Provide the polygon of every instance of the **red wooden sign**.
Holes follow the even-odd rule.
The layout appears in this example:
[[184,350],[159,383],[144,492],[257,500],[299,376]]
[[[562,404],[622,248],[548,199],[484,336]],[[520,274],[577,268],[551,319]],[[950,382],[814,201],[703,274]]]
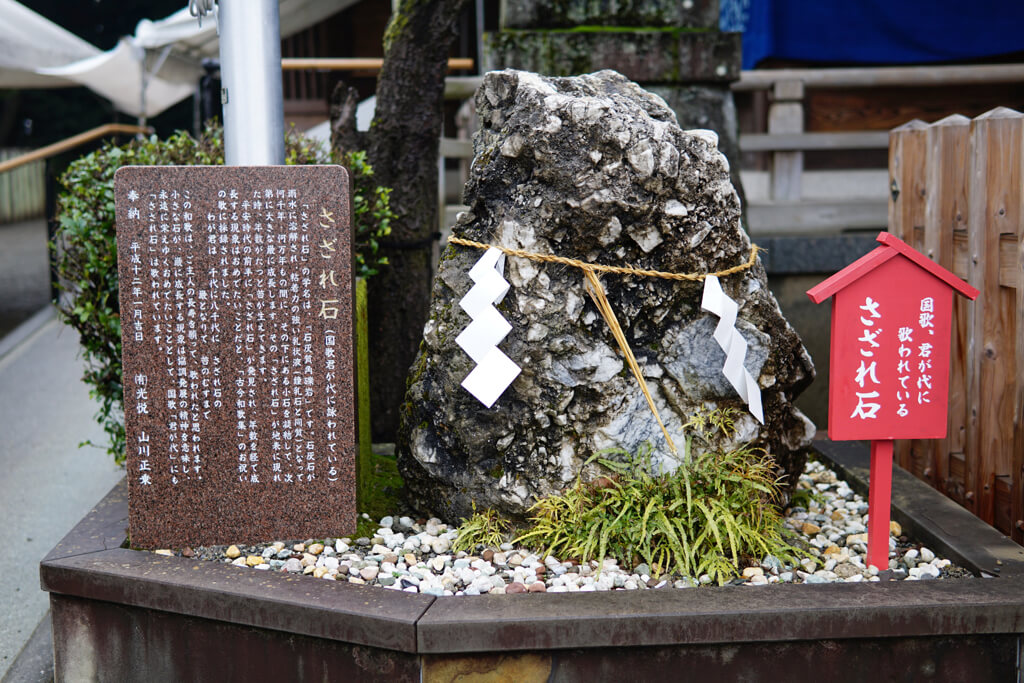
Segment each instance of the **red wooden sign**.
[[891,234],[882,231],[877,239],[882,245],[807,292],[814,304],[832,298],[828,433],[831,440],[871,440],[868,546],[867,562],[883,570],[888,568],[889,511],[891,494],[893,439],[942,438],[946,436],[953,292],[975,299],[980,292]]
[[978,291],[889,233],[882,232],[877,240],[884,244],[807,292],[816,304],[832,296],[830,375],[828,434],[832,440],[852,440],[941,438],[946,435],[953,292],[975,299]]

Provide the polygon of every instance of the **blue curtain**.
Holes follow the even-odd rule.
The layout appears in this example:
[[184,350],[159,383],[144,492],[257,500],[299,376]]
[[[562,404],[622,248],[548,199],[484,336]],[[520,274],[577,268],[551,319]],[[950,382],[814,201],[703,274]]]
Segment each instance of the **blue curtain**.
[[1020,0],[923,1],[917,0],[721,0],[720,24],[721,30],[743,31],[743,69],[752,69],[764,58],[868,64],[896,64],[962,61],[1024,51],[1024,3]]

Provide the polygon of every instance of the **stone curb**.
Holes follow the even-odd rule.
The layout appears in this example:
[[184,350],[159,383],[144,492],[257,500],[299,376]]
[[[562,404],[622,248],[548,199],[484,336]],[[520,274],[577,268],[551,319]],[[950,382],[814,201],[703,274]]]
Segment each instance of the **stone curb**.
[[0,339],[0,362],[40,330],[49,322],[56,318],[56,311],[52,305],[47,305]]
[[[120,548],[127,522],[127,503],[123,481],[41,563],[42,588],[55,594],[250,627],[418,655],[582,648],[699,645],[745,642],[810,641],[824,639],[956,637],[1019,632],[1024,619],[1024,549],[988,532],[985,524],[943,504],[946,499],[922,484],[920,489],[898,472],[894,492],[913,487],[913,498],[928,511],[928,521],[907,523],[908,528],[935,530],[930,546],[961,558],[968,567],[983,568],[1000,558],[1001,579],[869,584],[782,585],[760,590],[739,586],[702,590],[670,590],[598,594],[453,597],[443,598],[258,572],[244,572],[226,565],[163,556]],[[830,452],[854,479],[868,456],[862,444],[818,444],[827,460]],[[956,529],[955,538],[942,533],[942,529]]]
[[54,679],[53,641],[52,635],[51,612],[47,611],[0,681],[0,683],[51,683]]

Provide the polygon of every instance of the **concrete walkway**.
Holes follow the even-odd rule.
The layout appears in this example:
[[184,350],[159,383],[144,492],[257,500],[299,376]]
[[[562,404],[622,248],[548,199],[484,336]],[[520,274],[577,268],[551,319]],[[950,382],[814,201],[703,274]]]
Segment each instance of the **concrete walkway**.
[[49,303],[50,296],[49,263],[47,241],[47,229],[45,220],[40,219],[0,225],[0,338],[5,336],[26,319]]
[[[39,561],[123,475],[104,450],[77,446],[87,439],[103,444],[104,433],[93,417],[97,407],[81,380],[83,364],[78,355],[77,333],[59,322],[51,308],[45,308],[0,340],[0,510],[0,602],[3,606],[0,621],[0,677],[4,676],[48,609],[48,596],[39,589]],[[20,676],[19,680],[40,680]]]

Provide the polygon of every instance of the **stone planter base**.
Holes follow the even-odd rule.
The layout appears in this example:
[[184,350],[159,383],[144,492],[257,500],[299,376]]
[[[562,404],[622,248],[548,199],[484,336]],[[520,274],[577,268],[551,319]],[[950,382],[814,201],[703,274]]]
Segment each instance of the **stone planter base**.
[[[461,597],[434,597],[265,572],[123,549],[128,508],[124,483],[117,486],[41,563],[42,588],[50,593],[57,681],[204,681],[245,680],[307,681],[337,680],[438,681],[471,680],[550,681],[653,680],[657,677],[704,676],[706,680],[815,680],[960,681],[1017,680],[1024,622],[1024,550],[905,472],[894,473],[893,515],[909,534],[942,555],[992,579],[848,584],[787,585],[627,592]],[[869,458],[864,445],[822,442],[821,452],[855,488],[864,486]]]

